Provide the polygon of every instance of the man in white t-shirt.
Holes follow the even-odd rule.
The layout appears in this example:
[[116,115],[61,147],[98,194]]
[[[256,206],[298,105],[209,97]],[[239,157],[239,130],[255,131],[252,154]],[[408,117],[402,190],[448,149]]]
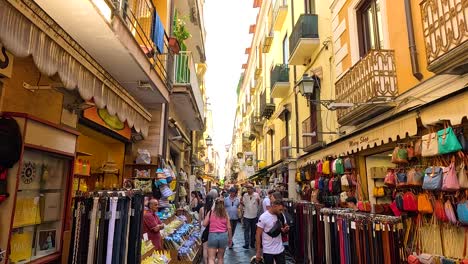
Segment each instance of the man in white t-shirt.
[[270,207],[271,199],[270,200],[271,195],[275,192],[274,190],[270,190],[269,192],[268,190],[268,194],[267,197],[264,198],[262,202],[263,212],[264,212],[268,211]]
[[281,234],[289,232],[289,226],[285,225],[282,225],[278,218],[278,215],[282,216],[282,213],[284,208],[281,200],[277,199],[272,201],[271,204],[270,209],[262,214],[259,219],[257,224],[256,239],[256,259],[258,263],[262,257],[262,250],[261,246],[263,246],[263,258],[265,264],[285,264],[285,259],[284,248]]
[[245,249],[249,249],[249,244],[251,248],[255,248],[255,235],[257,219],[258,212],[261,205],[260,200],[260,196],[254,190],[253,186],[249,183],[247,186],[247,193],[244,194],[241,201],[241,205],[243,206],[244,212],[243,217],[244,217],[243,221],[244,227],[244,237],[245,243],[243,247]]

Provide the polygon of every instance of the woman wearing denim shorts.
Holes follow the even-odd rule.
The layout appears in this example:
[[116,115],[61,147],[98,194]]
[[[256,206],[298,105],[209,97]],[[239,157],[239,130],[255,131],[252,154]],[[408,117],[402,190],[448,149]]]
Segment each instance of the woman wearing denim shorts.
[[218,260],[218,264],[224,264],[224,255],[226,247],[232,245],[232,232],[230,223],[229,218],[226,211],[223,198],[217,198],[214,205],[214,208],[208,213],[208,217],[204,217],[203,225],[209,228],[208,245],[208,264],[214,264],[216,257]]

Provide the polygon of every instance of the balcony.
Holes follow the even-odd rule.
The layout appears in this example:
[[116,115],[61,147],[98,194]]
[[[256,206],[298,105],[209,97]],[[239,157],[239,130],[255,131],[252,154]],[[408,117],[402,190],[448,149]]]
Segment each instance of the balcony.
[[251,131],[255,131],[257,133],[261,134],[262,132],[264,121],[260,116],[256,115],[251,115],[250,119],[250,123]]
[[397,80],[396,75],[394,50],[372,50],[336,82],[335,86],[336,92],[336,101],[343,103],[354,103],[354,107],[346,109],[337,109],[337,115],[339,124],[343,126],[348,125],[355,125],[372,118],[392,108],[391,104],[383,103],[390,101],[398,95]]
[[274,37],[274,33],[272,30],[270,33],[264,36],[263,45],[263,47],[262,52],[265,53],[269,53],[269,52],[271,48]]
[[171,96],[171,100],[175,107],[180,113],[179,117],[182,117],[184,122],[190,130],[195,130],[197,131],[202,129],[204,125],[204,104],[199,84],[194,61],[191,52],[181,52],[175,56],[174,71],[173,90]]
[[289,79],[289,68],[287,64],[277,64],[272,70],[270,75],[271,95],[274,98],[286,98],[288,95],[289,90],[290,86]]
[[264,118],[268,119],[271,117],[275,110],[275,105],[271,98],[267,103],[266,93],[264,90],[260,95],[260,113],[261,117],[266,117]]
[[319,137],[320,135],[321,134],[317,133],[318,128],[316,118],[310,117],[309,117],[302,122],[302,138],[303,148],[305,152],[310,152],[319,148],[323,146],[323,145]]
[[291,150],[289,144],[289,140],[287,136],[280,140],[280,159],[284,160],[285,159],[289,158],[291,155]]
[[95,5],[95,1],[89,1],[35,0],[35,2],[94,59],[131,94],[146,107],[169,100],[169,91],[171,84],[168,67],[172,62],[173,58],[168,46],[168,38],[160,21],[156,11],[150,0],[144,0],[136,1],[131,5],[124,4],[119,1],[102,1],[102,4]]
[[320,41],[318,31],[318,15],[314,14],[302,14],[297,21],[290,36],[289,41],[289,51],[290,55],[289,62],[290,65],[302,65],[307,64],[312,54],[320,45]]
[[426,57],[429,70],[439,74],[441,73],[462,74],[468,72],[468,28],[467,24],[468,2],[465,0],[458,1],[452,0],[423,0],[420,5],[423,29],[423,33],[426,45]]
[[280,31],[282,28],[287,16],[288,8],[287,0],[276,0],[276,2],[273,11],[273,29],[276,31]]

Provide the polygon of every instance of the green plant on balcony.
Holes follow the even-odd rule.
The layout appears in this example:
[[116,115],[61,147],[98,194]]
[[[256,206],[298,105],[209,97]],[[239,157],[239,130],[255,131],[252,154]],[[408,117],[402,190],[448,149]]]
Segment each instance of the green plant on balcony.
[[186,26],[186,18],[185,16],[181,16],[176,12],[175,16],[174,17],[174,25],[173,34],[179,43],[182,51],[186,51],[187,47],[184,43],[185,40],[191,37],[191,35]]

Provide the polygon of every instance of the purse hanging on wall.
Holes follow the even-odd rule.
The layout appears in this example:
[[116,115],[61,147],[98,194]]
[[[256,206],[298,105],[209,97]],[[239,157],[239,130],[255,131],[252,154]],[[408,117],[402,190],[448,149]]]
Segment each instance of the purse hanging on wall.
[[437,137],[437,133],[433,132],[422,136],[422,143],[421,154],[423,157],[427,157],[434,156],[439,154]]
[[447,127],[437,132],[438,144],[438,153],[441,154],[446,154],[456,152],[462,149],[462,147],[455,134],[452,128],[453,127]]

